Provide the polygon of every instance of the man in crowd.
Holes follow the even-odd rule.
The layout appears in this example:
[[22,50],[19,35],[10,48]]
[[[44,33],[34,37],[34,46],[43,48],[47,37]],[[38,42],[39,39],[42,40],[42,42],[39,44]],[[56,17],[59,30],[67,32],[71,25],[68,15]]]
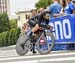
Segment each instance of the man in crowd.
[[56,16],[56,14],[59,14],[61,10],[62,6],[59,4],[58,0],[52,0],[53,3],[50,5],[49,10],[51,13],[51,18],[57,17]]

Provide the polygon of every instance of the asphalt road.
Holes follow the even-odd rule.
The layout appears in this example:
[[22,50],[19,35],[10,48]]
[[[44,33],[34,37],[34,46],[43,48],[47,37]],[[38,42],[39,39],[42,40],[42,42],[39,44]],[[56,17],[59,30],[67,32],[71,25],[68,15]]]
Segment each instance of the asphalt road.
[[15,46],[10,46],[12,47],[8,47],[0,48],[0,63],[75,63],[75,51],[65,51],[67,50],[59,51],[53,51],[49,54],[45,55],[40,55],[39,53],[35,54],[31,54],[33,53],[29,51],[26,55],[22,56],[20,56],[16,53],[15,48]]

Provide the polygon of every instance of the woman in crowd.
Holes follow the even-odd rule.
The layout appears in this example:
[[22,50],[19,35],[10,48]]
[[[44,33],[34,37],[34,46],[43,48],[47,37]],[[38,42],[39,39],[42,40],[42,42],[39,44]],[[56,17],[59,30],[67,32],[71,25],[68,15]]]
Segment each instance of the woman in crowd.
[[62,10],[61,8],[60,14],[63,15],[64,13],[64,9],[66,6],[66,0],[60,0],[60,4],[62,5]]
[[[75,0],[72,0],[74,6],[74,10],[75,10],[75,4]],[[75,14],[75,11],[74,11],[73,10],[73,14]]]
[[66,6],[64,9],[64,12],[67,14],[75,14],[74,3],[73,5],[72,0],[66,0],[67,5]]

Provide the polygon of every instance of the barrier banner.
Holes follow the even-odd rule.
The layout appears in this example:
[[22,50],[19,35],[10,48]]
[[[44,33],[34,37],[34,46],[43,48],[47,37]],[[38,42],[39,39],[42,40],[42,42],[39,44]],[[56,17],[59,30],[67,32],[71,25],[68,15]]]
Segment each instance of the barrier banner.
[[[55,43],[58,43],[59,44],[59,43],[75,43],[75,15],[72,14],[72,15],[63,16],[59,18],[55,18],[50,20],[50,22],[49,25],[52,25],[54,28],[55,32],[54,32],[54,36],[55,36]],[[48,37],[48,40],[50,40],[50,38]],[[50,41],[49,41],[50,42]]]

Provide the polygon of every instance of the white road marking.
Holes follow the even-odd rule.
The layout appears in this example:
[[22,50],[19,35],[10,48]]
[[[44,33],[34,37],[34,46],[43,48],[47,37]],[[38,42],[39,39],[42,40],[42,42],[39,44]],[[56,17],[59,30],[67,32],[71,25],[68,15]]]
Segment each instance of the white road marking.
[[23,61],[11,62],[4,62],[7,63],[35,63],[44,62],[48,61],[46,62],[56,61],[54,62],[61,61],[69,61],[67,60],[71,61],[69,60],[75,60],[75,57],[70,57],[66,58],[57,58],[49,59],[45,59],[35,60]]
[[4,58],[0,58],[0,60],[9,60],[20,59],[24,59],[35,58],[39,58],[48,57],[53,56],[51,57],[56,56],[61,56],[59,57],[67,55],[69,56],[70,55],[75,55],[75,52],[71,52],[73,53],[60,53],[54,54],[42,55],[37,55],[33,56],[35,55],[31,56],[20,56],[16,57]]

